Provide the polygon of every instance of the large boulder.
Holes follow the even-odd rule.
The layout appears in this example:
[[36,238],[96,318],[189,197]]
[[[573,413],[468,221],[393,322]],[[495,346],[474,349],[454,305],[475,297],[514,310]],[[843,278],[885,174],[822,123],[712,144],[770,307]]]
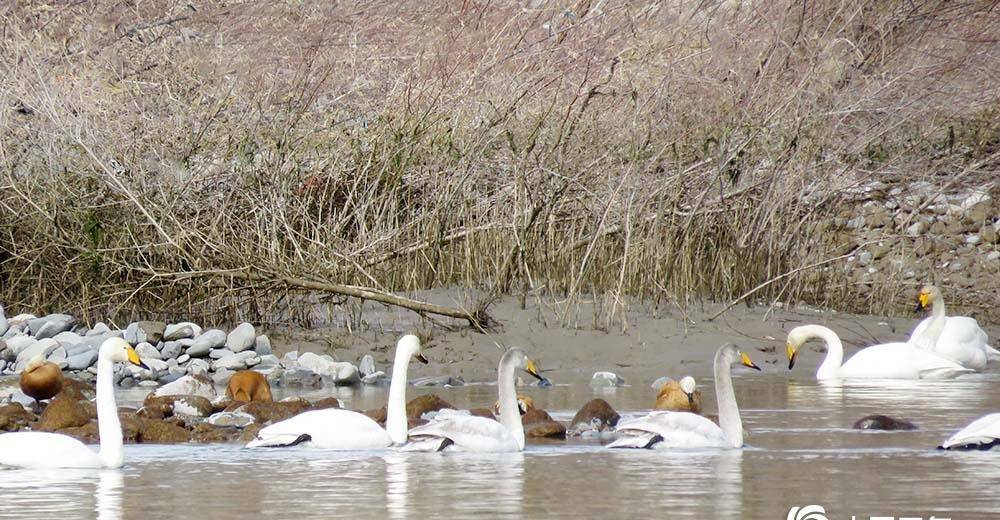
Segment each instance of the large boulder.
[[71,329],[75,323],[75,318],[66,314],[50,314],[46,316],[29,320],[28,325],[30,332],[37,339],[41,339],[50,338],[64,331]]
[[185,353],[193,357],[202,357],[208,354],[211,349],[221,347],[225,344],[227,336],[224,331],[217,329],[210,329],[197,337],[187,349]]
[[27,410],[20,404],[14,402],[0,406],[0,431],[12,432],[21,430],[29,424],[38,418],[35,414]]
[[96,407],[78,391],[74,389],[68,389],[56,395],[45,409],[40,417],[37,430],[54,432],[64,428],[85,426],[91,419],[96,419]]
[[425,413],[437,411],[443,409],[455,409],[450,403],[444,400],[439,396],[435,394],[427,394],[411,399],[406,405],[406,413],[408,418],[418,419]]
[[556,421],[545,411],[537,408],[531,408],[521,416],[526,438],[565,438],[567,429],[563,424]]
[[229,333],[226,340],[226,347],[230,349],[233,353],[238,353],[254,347],[256,339],[256,332],[254,326],[244,321]]
[[239,402],[232,404],[232,409],[226,411],[242,412],[250,415],[254,417],[256,423],[262,425],[283,420],[299,414],[312,408],[311,404],[303,399],[288,400],[290,401],[273,402],[253,401],[249,403],[243,403]]

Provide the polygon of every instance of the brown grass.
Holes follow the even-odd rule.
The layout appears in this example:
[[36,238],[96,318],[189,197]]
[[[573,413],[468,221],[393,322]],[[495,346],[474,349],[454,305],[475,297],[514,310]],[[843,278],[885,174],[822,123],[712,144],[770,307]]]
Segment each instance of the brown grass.
[[[10,308],[70,311],[86,319],[155,314],[221,320],[247,315],[263,321],[310,314],[292,287],[219,276],[228,271],[358,285],[396,292],[459,286],[495,294],[522,293],[560,304],[567,322],[581,297],[601,299],[605,325],[617,322],[634,299],[733,299],[770,278],[845,252],[819,235],[851,190],[875,180],[906,187],[916,179],[940,185],[973,163],[963,185],[996,183],[999,122],[1000,20],[995,3],[951,1],[689,2],[617,1],[531,2],[198,2],[144,2],[13,2],[0,6],[0,297]],[[838,269],[809,269],[768,286],[750,299],[804,301],[854,311],[887,312],[913,296],[888,276],[878,287],[859,287]]]

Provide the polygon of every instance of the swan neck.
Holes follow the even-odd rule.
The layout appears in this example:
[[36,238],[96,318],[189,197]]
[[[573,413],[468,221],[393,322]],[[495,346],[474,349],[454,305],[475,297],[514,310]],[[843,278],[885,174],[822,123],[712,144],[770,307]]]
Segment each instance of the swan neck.
[[523,428],[517,401],[515,385],[515,372],[514,359],[505,355],[501,360],[498,371],[499,422],[512,434],[516,441],[519,450],[523,450],[525,441]]
[[842,342],[834,331],[826,327],[815,325],[810,328],[810,337],[818,337],[824,340],[827,348],[827,352],[824,360],[817,370],[817,379],[837,378],[843,362],[844,354]]
[[114,366],[112,361],[104,356],[99,356],[97,367],[96,398],[100,447],[99,456],[105,467],[114,468],[122,467],[123,462],[123,442],[121,429],[114,392],[114,383],[113,376]]
[[407,437],[408,421],[406,415],[406,388],[408,379],[407,374],[411,353],[404,349],[397,349],[394,361],[392,377],[391,377],[387,407],[386,424],[386,430],[393,443],[398,445],[405,444]]
[[929,323],[925,330],[923,340],[927,348],[933,349],[937,342],[944,328],[946,320],[946,310],[944,302],[940,298],[936,298],[932,303],[932,315]]
[[744,437],[741,419],[735,397],[731,376],[731,364],[720,349],[715,358],[714,367],[715,388],[719,413],[719,424],[730,447],[737,448],[742,447]]

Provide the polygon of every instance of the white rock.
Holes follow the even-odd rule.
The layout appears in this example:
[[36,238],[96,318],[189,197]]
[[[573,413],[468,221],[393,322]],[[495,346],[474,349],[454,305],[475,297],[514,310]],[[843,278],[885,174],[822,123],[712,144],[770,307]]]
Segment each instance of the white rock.
[[46,338],[39,341],[27,348],[23,350],[17,355],[15,368],[14,369],[15,373],[20,373],[24,368],[35,356],[39,355],[46,357],[59,346],[58,342],[50,338]]
[[244,321],[228,334],[226,341],[227,348],[236,353],[244,351],[251,348],[255,345],[256,336],[256,332],[253,325]]
[[203,417],[203,416],[199,408],[193,405],[184,399],[175,399],[172,408],[174,414],[178,414],[196,417]]
[[59,346],[50,353],[47,357],[46,361],[57,364],[63,363],[61,364],[66,365],[67,354],[66,350],[63,346]]
[[247,368],[253,367],[261,363],[261,358],[255,352],[254,355],[246,359],[245,362]]
[[383,371],[377,371],[373,373],[362,377],[361,379],[361,383],[367,385],[378,385],[383,383],[387,380],[386,375]]
[[26,313],[22,313],[8,319],[9,324],[10,326],[21,325],[26,325],[29,321],[37,318],[34,314]]
[[1000,251],[992,251],[986,255],[986,260],[989,261],[995,261],[999,259],[1000,259]]
[[272,347],[268,336],[264,335],[260,335],[255,338],[255,342],[254,349],[257,354],[261,356],[268,355],[272,355]]
[[8,345],[7,346],[15,355],[19,354],[24,350],[36,344],[37,340],[29,336],[22,335],[9,338],[4,342]]
[[[188,375],[180,378],[157,389],[153,394],[157,396],[174,395],[199,395],[211,399],[215,398],[216,394],[214,386],[210,383]],[[202,360],[194,360],[193,362]]]
[[98,354],[98,350],[89,350],[70,356],[66,360],[68,370],[84,370],[93,365],[96,361]]
[[234,355],[234,352],[228,349],[224,348],[219,348],[217,349],[212,349],[209,353],[209,357],[212,359],[222,359],[222,358]]
[[296,365],[299,355],[298,351],[291,351],[285,353],[282,357],[280,361],[283,366],[288,367]]
[[220,427],[233,426],[239,428],[243,428],[255,422],[254,416],[244,412],[218,412],[208,417],[207,423]]
[[223,368],[219,368],[211,377],[215,385],[222,386],[226,386],[229,380],[235,372],[231,370]]
[[212,365],[213,370],[219,371],[223,369],[234,370],[241,370],[246,368],[248,359],[256,357],[256,354],[252,351],[246,351],[229,355],[216,360]]
[[590,382],[590,387],[601,388],[619,387],[624,385],[625,383],[624,379],[612,372],[603,371],[599,371],[594,373]]
[[9,327],[9,324],[4,313],[4,310],[2,306],[0,306],[0,336],[6,333]]
[[75,318],[66,314],[50,314],[43,317],[29,320],[29,328],[33,336],[37,339],[41,339],[50,338],[61,332],[69,330],[75,323]]
[[211,349],[222,347],[226,341],[226,333],[218,329],[210,329],[197,337],[191,345],[185,352],[192,357],[199,357],[207,355]]
[[139,327],[138,322],[131,322],[126,328],[124,334],[124,340],[130,344],[135,345],[139,342],[138,337]]
[[154,346],[147,342],[142,342],[135,346],[135,351],[143,361],[149,360],[150,359],[161,360],[161,353]]
[[164,341],[173,341],[181,339],[194,338],[198,336],[202,333],[201,327],[191,322],[182,322],[165,326],[163,337]]
[[971,245],[977,245],[981,242],[981,238],[980,235],[976,234],[970,234],[972,235],[967,235],[965,238],[965,243]]
[[358,368],[360,374],[363,378],[373,374],[376,372],[376,368],[375,364],[374,359],[370,354],[366,354],[361,358]]
[[176,359],[176,361],[180,364],[182,364],[186,362],[192,358],[187,354],[180,354]]
[[261,368],[267,368],[277,366],[279,362],[278,358],[272,354],[273,355],[261,355],[259,356],[261,360],[260,364],[259,364]]
[[190,359],[190,362],[187,367],[189,375],[202,375],[207,374],[210,368],[210,364],[203,359],[200,358]]

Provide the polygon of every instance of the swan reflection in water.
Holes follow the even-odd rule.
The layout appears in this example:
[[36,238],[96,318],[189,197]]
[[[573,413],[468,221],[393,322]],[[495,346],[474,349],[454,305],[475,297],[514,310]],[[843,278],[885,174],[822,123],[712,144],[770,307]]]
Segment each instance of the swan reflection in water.
[[3,508],[12,511],[31,511],[30,516],[37,518],[50,514],[78,512],[81,504],[89,503],[92,496],[94,500],[94,510],[99,520],[120,520],[122,516],[122,502],[124,483],[124,474],[119,469],[0,469],[0,489],[4,490]]
[[[385,464],[386,482],[386,506],[389,518],[422,517],[426,516],[445,517],[464,517],[473,514],[502,515],[521,515],[524,501],[524,453],[407,453],[391,452],[382,457]],[[442,497],[442,490],[446,490],[447,500],[428,500],[427,497]]]

